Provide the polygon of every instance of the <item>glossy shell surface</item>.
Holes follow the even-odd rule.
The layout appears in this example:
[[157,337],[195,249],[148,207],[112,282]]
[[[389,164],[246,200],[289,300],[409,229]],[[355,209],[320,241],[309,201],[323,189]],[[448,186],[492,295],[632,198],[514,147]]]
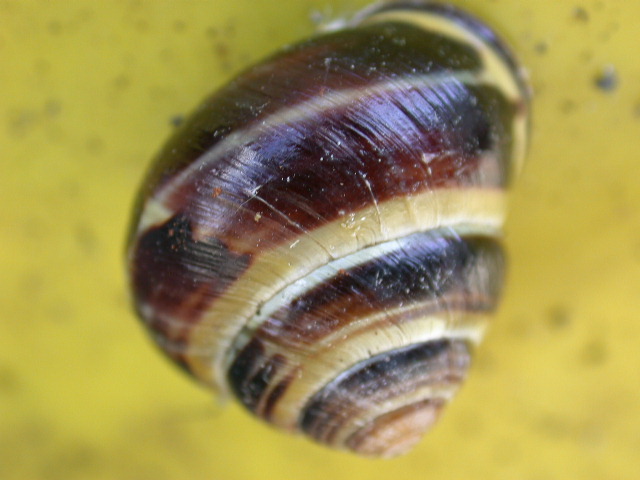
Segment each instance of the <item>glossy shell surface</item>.
[[505,263],[499,241],[507,186],[519,170],[524,157],[528,125],[528,92],[521,70],[501,41],[483,24],[455,8],[414,1],[372,7],[341,27],[287,48],[248,69],[203,102],[158,155],[141,190],[128,245],[128,264],[135,307],[161,349],[200,381],[223,393],[233,393],[250,411],[284,430],[304,433],[324,444],[370,456],[392,456],[408,451],[437,418],[466,375],[473,350],[498,302]]

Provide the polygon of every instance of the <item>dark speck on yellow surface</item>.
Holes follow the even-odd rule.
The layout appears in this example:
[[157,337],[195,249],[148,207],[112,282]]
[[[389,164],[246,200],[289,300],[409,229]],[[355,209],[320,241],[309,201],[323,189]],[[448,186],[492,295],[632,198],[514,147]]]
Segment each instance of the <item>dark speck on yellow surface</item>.
[[548,324],[550,328],[555,329],[563,329],[570,326],[571,322],[571,316],[570,312],[568,308],[562,305],[554,305],[548,309]]
[[580,359],[583,365],[588,366],[598,366],[602,364],[607,360],[608,354],[608,349],[606,344],[603,339],[593,339],[584,345],[580,354]]
[[612,65],[607,65],[595,76],[594,82],[597,88],[605,92],[610,92],[614,91],[618,87],[619,81],[618,74],[616,68]]

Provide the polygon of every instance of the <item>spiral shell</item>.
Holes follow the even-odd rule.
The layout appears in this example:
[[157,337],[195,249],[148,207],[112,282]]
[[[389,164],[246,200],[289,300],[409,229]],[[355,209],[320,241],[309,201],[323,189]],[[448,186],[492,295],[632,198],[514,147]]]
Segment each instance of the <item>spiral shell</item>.
[[408,451],[434,422],[466,376],[471,355],[498,300],[503,276],[503,255],[499,240],[507,185],[520,169],[526,148],[529,94],[521,70],[501,41],[482,23],[452,7],[418,1],[372,6],[338,29],[291,46],[250,68],[206,100],[166,145],[150,170],[141,191],[128,244],[128,264],[135,307],[160,347],[176,362],[203,383],[222,393],[232,392],[251,412],[284,430],[303,433],[330,446],[372,456],[392,456]]

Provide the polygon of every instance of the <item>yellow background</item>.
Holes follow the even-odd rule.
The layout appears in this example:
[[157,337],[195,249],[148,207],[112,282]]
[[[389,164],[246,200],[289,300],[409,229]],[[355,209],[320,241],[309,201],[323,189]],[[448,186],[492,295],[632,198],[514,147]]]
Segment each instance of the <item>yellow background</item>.
[[[639,58],[640,2],[633,0],[471,0],[454,2],[479,15],[508,38],[530,73],[535,93],[533,139],[526,168],[513,190],[506,240],[511,256],[509,280],[502,308],[477,356],[471,377],[440,423],[411,455],[390,461],[371,461],[329,451],[305,440],[280,434],[252,419],[234,403],[223,406],[170,365],[154,349],[129,309],[123,270],[123,243],[134,194],[151,157],[173,129],[172,120],[189,112],[210,91],[252,61],[313,31],[313,19],[341,16],[365,1],[291,0],[206,0],[196,1],[0,0],[0,479],[311,479],[640,479],[640,63]],[[605,92],[594,81],[609,64],[615,68],[618,86]]]

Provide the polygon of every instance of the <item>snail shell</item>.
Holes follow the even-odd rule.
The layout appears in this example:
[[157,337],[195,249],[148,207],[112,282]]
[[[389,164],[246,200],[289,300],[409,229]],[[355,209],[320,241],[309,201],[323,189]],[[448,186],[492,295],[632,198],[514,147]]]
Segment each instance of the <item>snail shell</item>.
[[338,29],[293,45],[248,69],[203,102],[159,154],[142,187],[128,244],[128,264],[135,307],[161,349],[200,381],[222,393],[232,392],[251,412],[282,429],[305,434],[327,445],[371,456],[392,456],[408,451],[437,418],[465,377],[473,349],[498,301],[503,275],[503,255],[499,241],[507,185],[519,170],[526,150],[529,94],[521,70],[503,43],[482,23],[452,7],[422,1],[375,5]]

